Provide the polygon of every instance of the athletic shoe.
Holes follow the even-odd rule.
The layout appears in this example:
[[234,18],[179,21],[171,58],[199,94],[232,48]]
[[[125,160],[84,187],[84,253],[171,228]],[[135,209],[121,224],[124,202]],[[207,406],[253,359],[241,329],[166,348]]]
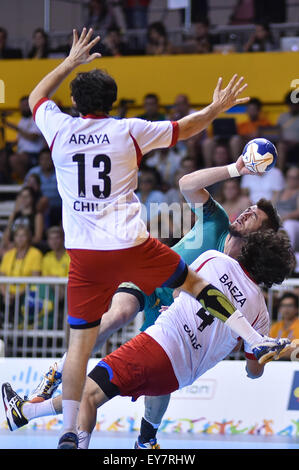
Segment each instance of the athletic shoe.
[[2,394],[5,410],[8,425],[10,430],[13,431],[29,423],[25,417],[22,412],[22,407],[25,402],[18,394],[14,391],[9,383],[4,383],[2,386]]
[[62,374],[57,371],[57,363],[55,363],[44,376],[39,384],[28,397],[23,397],[27,400],[32,403],[36,403],[44,401],[50,399],[62,381]]
[[78,449],[78,444],[79,440],[77,434],[76,434],[72,432],[68,432],[64,434],[63,434],[59,441],[57,449]]
[[149,442],[143,443],[140,442],[138,437],[138,440],[135,442],[134,449],[160,449],[160,445],[157,443],[157,439],[156,438],[152,439],[149,440]]
[[255,345],[252,349],[253,353],[258,360],[259,363],[263,365],[270,361],[279,359],[284,353],[294,348],[294,346],[289,339],[286,338],[276,339],[265,337],[265,340],[261,343]]

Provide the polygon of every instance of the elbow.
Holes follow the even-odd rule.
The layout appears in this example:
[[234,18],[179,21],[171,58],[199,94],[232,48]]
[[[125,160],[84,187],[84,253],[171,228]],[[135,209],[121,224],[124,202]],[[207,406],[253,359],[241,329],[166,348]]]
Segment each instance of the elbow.
[[188,174],[183,176],[179,179],[179,188],[182,193],[183,193],[191,189],[190,186],[190,177]]

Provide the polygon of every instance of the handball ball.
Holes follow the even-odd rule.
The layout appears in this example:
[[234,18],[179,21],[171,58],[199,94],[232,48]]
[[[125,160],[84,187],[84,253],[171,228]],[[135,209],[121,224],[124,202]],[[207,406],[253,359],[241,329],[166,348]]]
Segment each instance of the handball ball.
[[257,138],[248,142],[245,146],[242,153],[242,157],[246,168],[255,173],[263,173],[270,170],[276,163],[277,159],[277,151],[275,146],[268,140],[264,138]]

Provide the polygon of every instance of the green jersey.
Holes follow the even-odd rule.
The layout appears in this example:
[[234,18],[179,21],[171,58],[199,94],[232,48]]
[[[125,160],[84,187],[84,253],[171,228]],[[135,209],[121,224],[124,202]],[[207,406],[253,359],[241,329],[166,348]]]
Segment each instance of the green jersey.
[[[193,227],[172,249],[179,254],[188,265],[192,264],[203,252],[212,249],[223,252],[226,238],[229,232],[229,218],[222,206],[211,197],[206,203],[197,208],[190,206],[197,217],[197,220]],[[148,327],[152,325],[160,314],[160,309],[163,305],[168,306],[172,304],[173,300],[173,289],[160,287],[156,289],[149,297],[144,294],[145,307],[144,305],[145,321],[141,329],[143,331]]]

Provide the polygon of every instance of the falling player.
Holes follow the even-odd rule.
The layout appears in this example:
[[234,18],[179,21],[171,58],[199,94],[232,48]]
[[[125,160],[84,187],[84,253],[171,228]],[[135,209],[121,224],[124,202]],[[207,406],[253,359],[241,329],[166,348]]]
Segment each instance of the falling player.
[[[242,157],[240,157],[235,164],[235,173],[231,174],[232,168],[227,166],[211,168],[197,171],[184,176],[180,181],[180,188],[185,198],[197,215],[198,219],[191,231],[179,242],[172,249],[182,256],[182,258],[190,264],[202,253],[210,249],[215,249],[235,257],[239,255],[242,244],[242,236],[246,235],[255,231],[261,231],[271,228],[276,232],[280,226],[280,219],[271,202],[266,200],[261,200],[255,205],[250,207],[240,215],[234,223],[230,225],[228,217],[223,208],[213,199],[205,188],[205,185],[210,185],[216,182],[247,173]],[[132,320],[137,313],[144,308],[145,320],[142,330],[153,324],[159,315],[161,305],[170,305],[173,301],[172,289],[166,288],[159,288],[150,296],[144,295],[137,286],[129,283],[123,283],[113,297],[109,311],[103,316],[98,338],[94,350],[99,350],[110,335],[120,327]],[[140,449],[151,448],[158,446],[155,437],[169,402],[170,395],[145,397],[145,414],[141,421],[140,432],[135,447]],[[29,400],[40,401],[51,398],[61,381],[61,374],[63,370],[64,358],[54,364],[44,376],[41,382],[29,396]],[[193,239],[193,247],[187,245]]]
[[[154,324],[102,360],[97,365],[88,375],[79,413],[79,448],[88,448],[91,435],[96,422],[97,408],[117,395],[130,396],[135,400],[142,395],[153,396],[167,394],[189,385],[227,356],[236,346],[240,339],[225,323],[215,318],[206,311],[204,302],[200,302],[185,292],[181,292],[168,309],[162,312]],[[237,260],[215,250],[210,250],[198,257],[191,267],[195,272],[199,272],[231,300],[239,305],[240,316],[244,315],[258,333],[267,336],[269,329],[269,316],[260,284],[270,288],[273,283],[280,284],[294,269],[295,261],[288,237],[282,232],[275,233],[272,229],[261,232],[255,232],[247,236]],[[14,430],[23,426],[36,417],[62,413],[62,395],[39,403],[24,402],[13,390],[7,382],[2,388],[3,397],[9,429]],[[267,356],[263,352],[268,351],[266,343],[254,349],[245,341],[246,369],[248,377],[256,378],[262,375]],[[283,347],[277,343],[277,359]]]

